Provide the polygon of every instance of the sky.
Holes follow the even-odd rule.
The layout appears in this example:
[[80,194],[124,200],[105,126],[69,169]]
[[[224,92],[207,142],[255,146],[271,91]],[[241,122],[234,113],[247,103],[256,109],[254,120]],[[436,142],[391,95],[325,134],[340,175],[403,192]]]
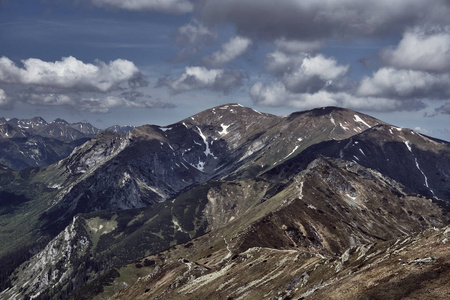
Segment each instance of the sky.
[[87,121],[100,129],[113,125],[170,124],[217,105],[236,102],[263,112],[279,115],[326,106],[344,107],[368,114],[397,126],[410,128],[425,134],[450,141],[450,0],[195,0],[0,0],[0,116],[21,118],[44,117],[47,121],[62,118],[70,122]]

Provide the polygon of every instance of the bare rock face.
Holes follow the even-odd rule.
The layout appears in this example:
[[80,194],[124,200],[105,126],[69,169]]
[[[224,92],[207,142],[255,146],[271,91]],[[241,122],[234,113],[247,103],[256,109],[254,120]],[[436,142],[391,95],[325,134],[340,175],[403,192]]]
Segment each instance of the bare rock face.
[[[0,260],[17,247],[24,251],[0,275],[5,281],[3,294],[6,298],[32,296],[85,298],[104,292],[100,299],[117,292],[114,299],[165,298],[169,299],[248,298],[298,299],[315,295],[338,282],[350,285],[353,281],[348,276],[351,271],[366,276],[370,267],[381,268],[396,255],[405,251],[400,245],[410,245],[410,251],[418,248],[404,237],[413,237],[420,246],[429,228],[443,228],[449,224],[450,190],[450,144],[390,125],[366,115],[349,110],[332,107],[296,113],[283,117],[261,113],[237,104],[227,104],[210,109],[169,126],[143,125],[123,133],[118,130],[104,131],[73,150],[69,156],[50,166],[16,172],[6,167],[0,168],[0,192],[9,199],[0,205],[0,221],[4,229],[0,237]],[[92,133],[92,128],[81,122],[71,129]],[[407,266],[430,263],[425,255]],[[359,296],[370,287],[362,286],[350,294]],[[38,144],[40,138],[23,137]],[[61,119],[52,125],[67,126]],[[14,237],[15,229],[25,236]],[[116,274],[127,274],[132,277],[122,278]],[[443,241],[445,233],[436,231]]]

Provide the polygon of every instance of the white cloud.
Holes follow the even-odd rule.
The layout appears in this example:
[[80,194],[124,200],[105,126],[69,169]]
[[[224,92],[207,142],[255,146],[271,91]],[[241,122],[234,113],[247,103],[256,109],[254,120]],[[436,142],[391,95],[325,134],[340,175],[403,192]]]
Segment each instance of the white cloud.
[[294,68],[297,68],[302,65],[303,61],[308,55],[304,53],[289,54],[279,50],[274,51],[274,52],[267,54],[267,64],[266,69],[271,72],[279,74],[289,73],[293,72]]
[[121,9],[140,11],[140,10],[147,11],[154,11],[167,13],[172,14],[181,14],[188,13],[192,11],[194,7],[190,1],[186,0],[92,0],[93,4],[99,7],[113,7]]
[[346,92],[340,92],[333,95],[338,100],[339,106],[348,108],[356,110],[360,110],[382,112],[387,112],[399,110],[415,111],[423,108],[424,104],[419,101],[401,101],[401,100],[384,97],[356,96],[352,93]]
[[245,76],[239,71],[232,70],[230,71],[226,71],[222,69],[208,69],[204,67],[195,66],[193,67],[186,67],[184,72],[178,79],[162,78],[158,79],[157,87],[166,86],[174,93],[180,93],[193,90],[206,89],[218,90],[223,92],[226,94],[233,88],[241,86]]
[[73,57],[64,57],[61,61],[51,62],[47,62],[33,58],[22,60],[23,68],[18,67],[8,57],[0,57],[0,83],[6,83],[43,86],[62,89],[86,90],[90,91],[105,92],[119,88],[120,85],[138,81],[142,79],[142,75],[134,63],[126,60],[120,59],[106,63],[98,61],[94,64],[85,63]]
[[[366,76],[361,79],[355,93],[355,98],[390,99],[392,104],[396,101],[401,104],[395,109],[420,109],[426,105],[421,100],[431,100],[440,101],[450,99],[450,28],[434,27],[416,27],[406,31],[397,46],[381,50],[381,57],[386,66],[379,69],[370,76]],[[445,106],[441,106],[432,116],[445,111]]]
[[416,127],[415,126],[414,131],[416,131],[420,133],[425,134],[425,135],[433,133],[431,131],[424,128],[418,127]]
[[269,85],[264,85],[260,82],[257,82],[251,87],[250,92],[251,97],[255,103],[255,104],[269,106],[286,106],[298,109],[307,109],[319,106],[332,106],[337,105],[337,101],[331,97],[331,94],[325,91],[320,91],[316,93],[293,93],[286,89],[286,87],[280,81]]
[[286,53],[277,49],[277,50],[267,55],[267,70],[274,73],[278,76],[287,89],[292,92],[307,92],[314,93],[322,89],[328,88],[334,81],[339,80],[349,71],[349,65],[339,65],[335,58],[327,58],[320,54],[314,56],[304,53]]
[[332,84],[333,80],[340,78],[347,73],[349,66],[345,66],[339,65],[335,59],[326,58],[322,55],[318,55],[313,57],[306,57],[303,61],[301,65],[283,76],[283,81],[288,89],[292,91],[297,91],[301,92],[312,91],[314,92],[324,88],[328,85]]
[[218,67],[222,66],[234,60],[245,53],[248,49],[251,44],[251,40],[247,38],[238,36],[232,38],[226,43],[222,45],[221,49],[205,59],[206,63],[211,66]]
[[73,57],[67,57],[55,62],[46,62],[39,59],[31,58],[22,61],[23,67],[18,66],[6,57],[0,57],[0,83],[2,87],[0,91],[0,106],[9,107],[18,102],[43,106],[64,106],[79,110],[99,113],[103,113],[115,108],[128,108],[139,107],[143,108],[160,107],[170,107],[172,105],[156,101],[138,90],[143,87],[148,85],[148,81],[135,65],[130,61],[119,59],[106,63],[97,60],[95,64],[85,63]]
[[8,96],[7,96],[5,91],[2,89],[0,89],[0,107],[7,107],[11,104],[10,103]]
[[442,99],[446,99],[450,98],[450,73],[439,74],[420,71],[408,70],[400,70],[392,68],[381,68],[370,77],[364,77],[361,81],[357,93],[361,96],[371,96],[397,98],[419,98]]
[[201,89],[213,85],[217,78],[222,75],[224,71],[220,69],[207,69],[203,67],[186,67],[184,73],[177,79],[171,82],[169,86],[172,90],[180,92],[187,91],[193,89]]
[[320,90],[312,93],[298,93],[289,91],[282,82],[277,82],[267,85],[257,82],[250,89],[250,96],[255,104],[275,107],[282,106],[292,107],[298,109],[310,109],[315,107],[332,106],[339,106],[357,110],[376,111],[383,112],[397,110],[416,110],[424,107],[421,102],[413,101],[407,102],[395,99],[380,97],[357,96],[349,92],[332,92],[324,90]]
[[401,41],[396,47],[385,49],[381,52],[381,57],[384,63],[395,68],[434,72],[450,72],[450,27],[442,28],[431,28],[416,27],[405,32]]
[[338,65],[336,60],[331,58],[326,58],[322,55],[317,55],[317,56],[305,58],[302,64],[301,69],[301,73],[308,77],[317,76],[324,80],[330,80],[335,79],[345,74],[348,70],[348,66],[342,66]]

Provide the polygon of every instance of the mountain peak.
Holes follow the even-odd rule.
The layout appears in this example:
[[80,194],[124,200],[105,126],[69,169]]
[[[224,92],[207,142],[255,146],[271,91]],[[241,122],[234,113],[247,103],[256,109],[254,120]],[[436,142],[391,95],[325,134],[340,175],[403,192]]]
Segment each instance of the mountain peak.
[[59,118],[56,119],[50,123],[55,123],[66,124],[68,125],[69,123],[63,119]]
[[30,121],[35,123],[38,124],[47,124],[47,123],[44,118],[37,116],[39,117],[34,117],[30,119]]

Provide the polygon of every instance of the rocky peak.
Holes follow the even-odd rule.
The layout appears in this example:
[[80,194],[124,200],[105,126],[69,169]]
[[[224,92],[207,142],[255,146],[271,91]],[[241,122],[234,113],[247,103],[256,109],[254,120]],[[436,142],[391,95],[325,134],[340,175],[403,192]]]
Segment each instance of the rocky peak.
[[32,117],[34,118],[30,119],[30,121],[36,124],[40,124],[42,125],[49,124],[41,117]]
[[181,123],[188,128],[194,130],[208,139],[210,139],[210,142],[224,140],[230,149],[235,149],[256,135],[261,135],[264,131],[278,123],[283,118],[273,115],[259,112],[250,108],[237,104],[226,104],[209,109],[184,120]]
[[113,125],[115,126],[111,126],[105,129],[105,131],[110,131],[118,133],[127,133],[136,127],[134,126],[126,125],[122,126],[118,125]]
[[50,123],[57,123],[61,124],[68,125],[69,123],[63,119],[59,118],[56,119]]
[[71,125],[69,126],[79,131],[84,134],[88,137],[94,136],[100,132],[100,130],[89,123],[87,122],[79,122],[75,123],[69,124]]
[[68,158],[66,158],[62,164],[63,165],[74,174],[86,173],[88,171],[92,168],[98,168],[106,161],[110,160],[114,156],[126,147],[128,140],[122,135],[111,132],[105,131],[97,135],[87,142],[80,146],[75,148]]

